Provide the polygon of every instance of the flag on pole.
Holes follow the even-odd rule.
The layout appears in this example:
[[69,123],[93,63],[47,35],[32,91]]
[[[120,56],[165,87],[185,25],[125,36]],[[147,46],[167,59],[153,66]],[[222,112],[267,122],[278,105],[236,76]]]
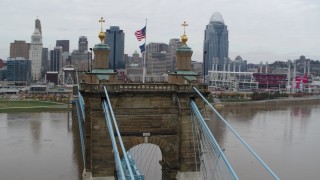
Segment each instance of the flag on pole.
[[140,30],[137,30],[135,33],[136,38],[137,36],[138,41],[141,41],[144,37],[145,39],[146,33],[146,26],[144,27]]
[[142,54],[145,50],[145,42],[144,44],[139,46],[141,52]]

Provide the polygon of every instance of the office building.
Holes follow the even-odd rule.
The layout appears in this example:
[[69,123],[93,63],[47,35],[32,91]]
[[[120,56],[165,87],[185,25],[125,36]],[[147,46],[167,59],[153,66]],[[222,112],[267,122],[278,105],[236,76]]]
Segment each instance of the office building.
[[202,73],[203,69],[203,63],[202,62],[192,61],[191,62],[191,70],[196,73],[200,75]]
[[216,12],[211,16],[209,24],[206,27],[205,32],[204,43],[204,47],[203,51],[204,59],[205,74],[208,74],[208,70],[210,70],[223,71],[228,60],[228,50],[229,46],[228,37],[228,31],[223,19],[220,13]]
[[49,69],[50,71],[59,72],[59,70],[63,67],[62,62],[62,47],[58,46],[60,47],[55,47],[54,49],[50,51],[50,69]]
[[[37,81],[40,80],[41,76],[42,55],[42,36],[39,29],[38,28],[40,22],[41,21],[37,19],[36,22],[36,27],[31,37],[31,41],[29,54],[29,58],[31,61],[32,79],[33,81]],[[40,26],[41,28],[41,25]]]
[[110,29],[107,29],[106,32],[105,44],[107,44],[110,48],[110,52],[108,56],[109,58],[109,68],[112,69],[123,69],[125,68],[124,51],[124,45],[125,33],[121,30],[119,26],[110,26]]
[[171,54],[172,61],[172,65],[171,66],[168,70],[168,71],[173,72],[176,68],[176,53],[177,49],[181,47],[182,45],[182,40],[181,42],[179,38],[172,38],[174,39],[170,39],[169,44],[168,52]]
[[48,71],[46,74],[45,79],[46,83],[50,84],[52,83],[56,85],[58,85],[59,81],[59,72],[55,71]]
[[169,45],[164,43],[149,43],[146,47],[145,56],[146,54],[146,66],[147,74],[158,75],[165,74],[169,72],[167,71],[172,71],[173,62],[171,53],[169,53]]
[[15,40],[14,43],[10,43],[10,58],[13,58],[22,57],[26,59],[29,59],[29,55],[30,43],[26,43],[26,41]]
[[4,69],[5,65],[2,59],[0,59],[0,81],[4,81],[6,78],[7,70],[5,67]]
[[16,58],[8,58],[7,63],[7,73],[6,78],[7,76],[7,81],[12,81],[16,84],[22,85],[26,85],[30,83],[31,81],[31,61],[27,59],[20,57]]
[[139,54],[136,50],[132,55],[131,58],[129,55],[128,59],[128,63],[127,61],[126,66],[127,70],[129,68],[143,68],[143,61],[142,56],[141,58]]
[[71,58],[71,64],[75,67],[80,71],[87,71],[91,69],[91,63],[92,59],[91,52],[80,52],[76,50],[74,50],[71,54],[70,60]]
[[129,62],[129,60],[131,57],[130,58],[128,54],[124,54],[124,58],[125,66],[126,69]]
[[[133,56],[127,56],[126,67],[126,71],[125,73],[130,82],[141,82],[143,77],[143,62],[142,58],[136,50],[132,55]],[[126,58],[126,53],[125,56]]]
[[44,77],[46,72],[49,70],[49,52],[48,48],[42,48],[42,58],[41,73],[42,77]]
[[78,46],[78,51],[81,53],[87,52],[88,50],[88,44],[87,37],[85,36],[81,36],[79,37]]
[[231,61],[231,65],[230,69],[226,69],[227,71],[240,72],[247,72],[248,68],[247,67],[247,61],[242,59],[240,56],[237,56],[234,61]]
[[2,69],[5,65],[3,60],[1,58],[0,60],[0,69]]
[[68,52],[69,54],[69,44],[70,44],[69,40],[56,40],[56,47],[61,46],[62,48],[62,52]]
[[7,79],[6,77],[7,75],[7,69],[0,69],[0,81],[3,81]]

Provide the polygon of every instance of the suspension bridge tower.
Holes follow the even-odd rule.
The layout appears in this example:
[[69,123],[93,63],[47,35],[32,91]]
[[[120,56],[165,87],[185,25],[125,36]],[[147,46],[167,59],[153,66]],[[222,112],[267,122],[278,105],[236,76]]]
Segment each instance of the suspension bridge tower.
[[[105,34],[102,28],[103,18],[99,21],[101,24],[101,30],[99,36],[101,43],[95,45],[93,49],[94,53],[94,57],[93,66],[79,85],[79,93],[83,99],[84,108],[82,113],[84,118],[83,122],[83,145],[84,179],[93,179],[98,178],[111,179],[115,179],[117,173],[116,161],[113,153],[114,151],[106,122],[106,118],[101,101],[106,98],[103,88],[107,89],[114,114],[116,118],[124,147],[128,150],[139,144],[146,143],[150,143],[159,146],[161,153],[163,159],[159,161],[162,171],[162,179],[167,180],[172,180],[176,179],[183,180],[200,179],[199,166],[199,159],[195,154],[199,154],[193,141],[194,133],[192,129],[191,113],[189,103],[191,98],[197,103],[199,108],[203,108],[204,104],[200,102],[201,100],[191,88],[195,87],[205,95],[207,95],[207,87],[199,82],[197,73],[191,71],[191,58],[193,51],[186,43],[188,39],[185,30],[187,23],[183,22],[184,33],[181,37],[183,45],[177,49],[177,54],[176,71],[168,74],[168,83],[130,83],[120,82],[117,77],[117,73],[113,69],[109,69],[109,63],[108,56],[110,49],[108,45],[104,43]],[[121,157],[127,152],[120,152]]]

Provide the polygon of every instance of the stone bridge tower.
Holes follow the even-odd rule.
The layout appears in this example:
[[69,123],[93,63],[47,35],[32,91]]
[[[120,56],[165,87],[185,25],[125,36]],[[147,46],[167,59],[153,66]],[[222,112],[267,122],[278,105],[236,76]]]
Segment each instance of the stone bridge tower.
[[[85,149],[86,153],[85,158],[86,166],[85,168],[84,179],[97,178],[114,179],[115,171],[115,164],[111,140],[106,126],[106,122],[101,103],[101,99],[104,95],[102,88],[106,85],[118,125],[126,150],[128,150],[136,145],[147,142],[159,146],[162,154],[162,160],[159,162],[162,167],[162,179],[166,180],[183,179],[199,179],[199,168],[199,161],[195,156],[193,139],[192,126],[189,104],[190,98],[194,98],[201,109],[203,105],[192,90],[192,86],[196,86],[202,93],[206,93],[206,86],[198,83],[197,76],[199,75],[191,71],[191,62],[192,50],[186,45],[187,37],[185,32],[181,39],[184,44],[177,51],[177,70],[169,75],[168,83],[154,83],[150,84],[144,83],[124,83],[117,80],[116,72],[109,69],[108,62],[108,54],[110,50],[107,44],[103,44],[104,35],[102,29],[99,35],[101,43],[94,46],[94,69],[87,74],[85,81],[80,86],[80,90],[85,102]],[[185,28],[186,23],[182,24]]]

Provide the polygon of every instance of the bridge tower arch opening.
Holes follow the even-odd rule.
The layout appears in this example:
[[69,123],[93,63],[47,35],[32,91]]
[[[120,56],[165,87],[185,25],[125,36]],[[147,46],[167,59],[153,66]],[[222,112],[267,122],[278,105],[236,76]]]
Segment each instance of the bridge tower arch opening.
[[145,179],[149,179],[160,180],[162,179],[162,174],[160,162],[162,159],[162,154],[159,146],[154,144],[148,143],[144,143],[133,146],[128,152],[135,161],[137,167],[141,172],[144,176]]

